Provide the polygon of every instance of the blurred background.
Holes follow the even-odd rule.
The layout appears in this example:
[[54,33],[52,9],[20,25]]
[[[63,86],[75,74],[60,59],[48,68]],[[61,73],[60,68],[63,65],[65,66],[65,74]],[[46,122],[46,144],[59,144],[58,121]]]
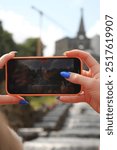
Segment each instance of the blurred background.
[[[0,0],[0,57],[4,54],[13,50],[18,51],[17,56],[43,56],[62,55],[64,51],[74,49],[81,49],[90,52],[99,62],[100,58],[100,38],[99,23],[100,17],[99,13],[100,9],[99,0],[40,0],[22,0],[18,1],[12,0],[9,1],[5,0]],[[23,138],[24,144],[25,149],[35,149],[36,140],[38,144],[37,149],[39,148],[45,150],[57,149],[72,150],[89,149],[94,150],[98,148],[99,142],[99,115],[91,109],[88,105],[84,104],[64,104],[59,102],[53,97],[25,97],[30,103],[30,105],[24,106],[15,105],[9,106],[0,106],[0,110],[5,114],[9,121],[10,126]],[[4,77],[4,69],[0,71],[0,88],[1,94],[5,94],[4,85],[5,84]],[[32,139],[37,139],[33,142]]]

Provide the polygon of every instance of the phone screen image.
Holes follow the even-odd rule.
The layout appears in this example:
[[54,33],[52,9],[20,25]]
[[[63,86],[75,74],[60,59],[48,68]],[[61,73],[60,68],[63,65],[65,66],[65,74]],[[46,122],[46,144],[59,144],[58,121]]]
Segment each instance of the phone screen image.
[[62,71],[66,71],[78,73],[80,74],[81,72],[81,63],[79,59],[77,58],[16,58],[9,60],[7,64],[6,75],[7,73],[6,80],[7,92],[11,94],[21,94],[19,95],[28,94],[75,94],[79,93],[81,89],[81,85],[71,83],[65,79],[66,78],[61,77],[60,72]]

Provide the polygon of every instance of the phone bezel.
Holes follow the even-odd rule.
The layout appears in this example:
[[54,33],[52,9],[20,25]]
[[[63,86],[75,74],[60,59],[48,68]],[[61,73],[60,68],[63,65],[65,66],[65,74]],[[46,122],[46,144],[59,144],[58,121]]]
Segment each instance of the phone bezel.
[[[8,67],[7,63],[8,65],[8,61],[5,65],[5,82],[6,80],[5,85],[6,92],[8,95],[12,95],[17,96],[17,95],[24,96],[63,96],[72,95],[76,95],[80,93],[81,93],[82,89],[82,85],[80,88],[80,92],[72,94],[67,94],[69,93],[65,94],[21,94],[23,93],[19,94],[14,94],[9,92],[8,89]],[[34,56],[31,56],[27,57],[15,57],[12,59],[41,59],[56,58],[75,58],[76,60],[76,58],[80,60],[80,74],[82,74],[82,62],[80,58],[74,57],[60,56],[54,56],[48,57]]]

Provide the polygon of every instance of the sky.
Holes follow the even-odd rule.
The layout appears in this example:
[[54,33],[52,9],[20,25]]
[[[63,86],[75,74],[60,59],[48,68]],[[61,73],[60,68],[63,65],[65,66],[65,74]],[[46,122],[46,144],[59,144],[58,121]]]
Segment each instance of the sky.
[[[78,31],[81,14],[80,9],[83,8],[84,22],[86,31],[89,38],[94,36],[95,34],[99,34],[100,11],[100,7],[99,0],[18,0],[20,1],[12,0],[0,0],[0,20],[1,20],[3,24],[3,28],[11,33],[12,33],[15,42],[20,43],[24,42],[27,38],[32,37],[38,37],[40,36],[43,42],[46,46],[44,53],[45,56],[49,56],[54,54],[54,51],[55,41],[67,36],[72,38],[75,37]],[[40,10],[44,13],[43,14],[40,18],[40,15],[37,10],[33,9],[32,10],[32,6],[39,10]]]

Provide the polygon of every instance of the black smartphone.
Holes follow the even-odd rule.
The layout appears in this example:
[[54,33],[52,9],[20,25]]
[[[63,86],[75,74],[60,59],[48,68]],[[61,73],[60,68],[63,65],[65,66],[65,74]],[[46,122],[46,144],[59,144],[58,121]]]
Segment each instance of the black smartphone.
[[50,95],[62,95],[75,94],[79,93],[81,89],[81,85],[71,83],[61,76],[60,73],[62,71],[67,71],[76,73],[81,74],[81,63],[80,59],[76,58],[70,58],[62,56],[58,57],[57,56],[53,57],[15,57],[7,62],[6,67],[6,90],[8,94],[15,94],[25,96],[34,96],[45,95],[43,96]]

